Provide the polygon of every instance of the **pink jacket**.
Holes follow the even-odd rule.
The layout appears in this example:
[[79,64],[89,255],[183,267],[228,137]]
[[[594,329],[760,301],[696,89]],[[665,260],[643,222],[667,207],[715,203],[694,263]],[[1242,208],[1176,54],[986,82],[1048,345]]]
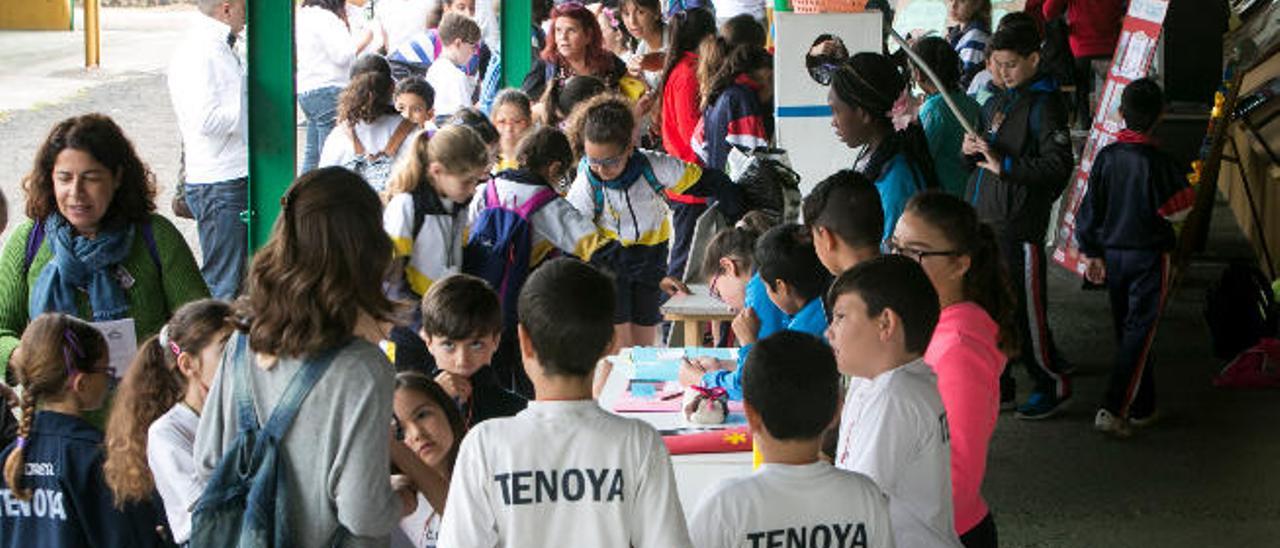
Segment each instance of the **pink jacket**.
[[951,462],[951,475],[957,535],[966,533],[990,512],[981,494],[981,487],[985,473],[989,443],[996,425],[999,408],[999,379],[1007,357],[997,348],[998,326],[980,306],[971,302],[962,302],[944,308],[925,355],[925,360],[935,371],[950,430]]

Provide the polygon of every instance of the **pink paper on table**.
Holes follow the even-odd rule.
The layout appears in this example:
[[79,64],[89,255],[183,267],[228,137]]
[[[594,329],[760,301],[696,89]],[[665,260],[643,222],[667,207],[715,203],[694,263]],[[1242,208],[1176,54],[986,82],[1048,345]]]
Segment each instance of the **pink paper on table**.
[[[654,395],[641,397],[633,395],[629,391],[622,394],[614,403],[613,411],[621,413],[654,412],[680,412],[683,402],[683,396],[679,395],[667,400],[661,399],[662,397],[680,393],[669,390],[665,390]],[[729,401],[729,413],[743,413],[743,406],[741,401]]]

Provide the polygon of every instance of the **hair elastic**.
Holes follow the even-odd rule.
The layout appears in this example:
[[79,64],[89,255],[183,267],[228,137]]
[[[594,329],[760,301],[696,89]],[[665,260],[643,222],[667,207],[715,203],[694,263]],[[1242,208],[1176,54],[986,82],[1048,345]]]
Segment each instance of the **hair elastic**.
[[161,329],[158,336],[160,345],[173,353],[175,357],[181,354],[181,349],[175,342],[171,340],[169,332],[169,324],[165,324]]
[[84,359],[85,355],[80,343],[79,337],[71,327],[67,326],[64,330],[64,339],[63,352],[67,378],[71,378],[78,368],[74,366],[73,352],[76,358]]
[[24,436],[18,436],[16,439],[16,448],[20,450],[25,449],[28,439]]

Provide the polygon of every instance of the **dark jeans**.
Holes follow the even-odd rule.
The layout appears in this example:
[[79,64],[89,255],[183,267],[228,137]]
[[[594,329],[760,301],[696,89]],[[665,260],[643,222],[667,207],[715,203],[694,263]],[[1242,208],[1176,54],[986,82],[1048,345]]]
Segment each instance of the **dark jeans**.
[[1042,245],[1031,241],[1000,241],[1000,247],[1008,268],[1016,299],[1015,324],[1018,330],[1022,361],[1029,376],[1033,379],[1035,391],[1053,395],[1060,399],[1068,398],[1071,394],[1069,378],[1061,372],[1048,323],[1047,310],[1046,256]]
[[1106,277],[1117,344],[1117,356],[1102,406],[1117,416],[1145,418],[1155,411],[1154,369],[1149,358],[1156,328],[1167,297],[1169,274],[1169,255],[1156,250],[1133,250],[1107,249],[1105,253]]
[[1076,87],[1075,96],[1075,104],[1077,115],[1077,127],[1081,129],[1089,129],[1092,125],[1092,120],[1097,104],[1101,97],[1096,95],[1103,91],[1111,59],[1107,57],[1088,57],[1075,59]]
[[298,100],[306,119],[306,138],[304,155],[301,170],[303,174],[317,167],[322,146],[329,134],[335,128],[338,97],[343,88],[337,87],[327,87],[306,92],[298,96]]
[[234,299],[239,290],[246,266],[248,245],[247,225],[240,216],[247,208],[247,178],[206,184],[186,184],[186,201],[196,221],[203,260],[201,272],[214,298],[226,300]]

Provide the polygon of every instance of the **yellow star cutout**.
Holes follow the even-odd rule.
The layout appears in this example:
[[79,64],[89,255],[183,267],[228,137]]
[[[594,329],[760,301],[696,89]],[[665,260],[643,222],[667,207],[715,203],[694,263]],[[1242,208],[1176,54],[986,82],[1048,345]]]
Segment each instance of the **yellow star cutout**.
[[733,433],[729,433],[724,435],[723,440],[724,441],[730,444],[735,445],[747,443],[747,437],[745,433],[739,432],[735,432]]

